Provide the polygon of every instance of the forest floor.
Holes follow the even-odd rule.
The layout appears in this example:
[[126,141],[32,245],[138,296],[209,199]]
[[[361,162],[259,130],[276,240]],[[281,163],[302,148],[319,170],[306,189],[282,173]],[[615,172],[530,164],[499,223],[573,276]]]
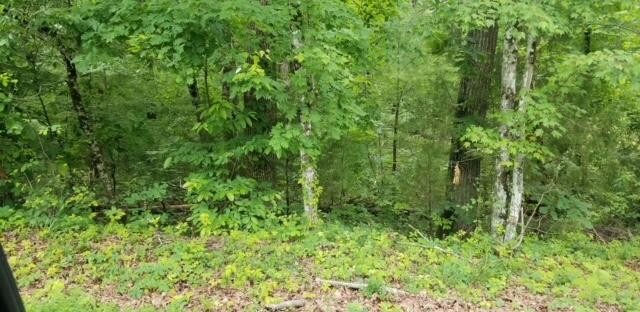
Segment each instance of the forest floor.
[[[46,229],[15,228],[2,234],[2,243],[7,253],[29,311],[264,311],[267,305],[294,299],[304,300],[305,305],[297,311],[640,311],[640,238],[599,242],[586,235],[575,234],[545,239],[527,238],[518,252],[495,249],[490,238],[482,233],[452,236],[443,240],[426,238],[416,233],[406,235],[378,226],[349,226],[329,221],[313,229],[291,223],[272,230],[263,230],[251,233],[238,231],[205,237],[184,235],[183,225],[156,228],[151,224],[98,224],[75,221],[62,222]],[[367,284],[362,289],[349,289],[318,282],[318,278]]]

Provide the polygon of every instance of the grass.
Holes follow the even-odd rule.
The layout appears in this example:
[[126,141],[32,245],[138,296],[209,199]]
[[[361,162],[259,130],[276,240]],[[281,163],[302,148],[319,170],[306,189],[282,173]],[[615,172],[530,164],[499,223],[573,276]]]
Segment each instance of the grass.
[[[2,240],[29,311],[260,311],[264,305],[301,297],[309,301],[304,311],[313,311],[316,306],[339,311],[412,311],[462,309],[521,311],[541,309],[579,311],[640,311],[640,239],[602,244],[580,233],[542,240],[531,237],[526,239],[520,251],[512,253],[495,249],[490,237],[482,233],[452,236],[444,240],[427,239],[411,234],[400,234],[379,226],[350,226],[331,221],[311,229],[292,221],[280,227],[252,232],[232,231],[216,236],[201,237],[184,235],[184,224],[161,227],[131,223],[98,224],[73,218],[50,228],[20,227],[5,231]],[[315,278],[349,281],[367,281],[370,285],[361,291],[338,289],[316,283]],[[399,297],[384,293],[385,286],[406,290],[411,294]]]

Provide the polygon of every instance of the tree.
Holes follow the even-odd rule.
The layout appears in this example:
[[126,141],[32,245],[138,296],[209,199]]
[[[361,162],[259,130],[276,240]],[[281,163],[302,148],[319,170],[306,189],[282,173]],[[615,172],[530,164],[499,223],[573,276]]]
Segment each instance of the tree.
[[[518,49],[514,33],[515,30],[513,26],[509,26],[506,31],[504,41],[502,68],[502,91],[500,108],[502,112],[507,114],[514,110],[517,95],[516,90],[517,58]],[[495,169],[496,172],[492,218],[492,233],[497,234],[503,227],[505,218],[507,211],[507,202],[509,194],[509,180],[511,175],[508,168],[511,158],[507,147],[502,147],[499,151]],[[499,131],[501,140],[510,140],[510,130],[508,124],[502,124]]]
[[313,222],[317,221],[318,207],[321,190],[318,177],[317,162],[321,154],[321,146],[324,141],[339,138],[343,130],[352,124],[357,117],[358,109],[351,89],[353,82],[353,72],[348,67],[353,61],[354,54],[359,52],[357,30],[359,26],[355,18],[348,13],[340,1],[321,2],[310,1],[293,3],[290,31],[292,54],[284,75],[288,98],[287,106],[281,106],[284,115],[289,116],[287,123],[278,125],[274,130],[271,144],[278,154],[285,137],[295,135],[299,152],[303,208],[307,218]]
[[50,50],[58,53],[66,72],[66,84],[69,97],[78,122],[78,127],[82,134],[84,140],[88,142],[88,154],[89,164],[92,180],[100,181],[108,197],[112,197],[114,193],[114,181],[108,172],[102,147],[96,136],[94,122],[82,95],[79,80],[79,76],[76,64],[77,52],[82,49],[80,37],[82,36],[82,26],[75,24],[74,16],[75,12],[72,3],[67,3],[53,3],[43,8],[47,14],[42,18],[35,12],[30,11],[33,7],[29,6],[10,8],[7,13],[19,27],[23,28],[32,38],[36,38]]
[[[508,242],[515,239],[519,222],[523,216],[524,180],[524,164],[525,158],[522,153],[517,153],[513,160],[513,167],[509,207],[504,241]],[[531,33],[528,37],[527,50],[525,65],[519,97],[517,109],[518,114],[522,115],[526,115],[527,111],[527,98],[533,86],[537,48],[537,40]],[[522,127],[514,129],[511,134],[514,140],[523,140],[525,134]],[[523,227],[520,231],[524,231]]]
[[451,202],[460,206],[470,205],[477,196],[481,169],[481,157],[472,150],[465,147],[461,139],[465,129],[470,125],[479,125],[483,123],[490,105],[498,30],[497,24],[490,27],[471,31],[468,35],[467,46],[463,68],[455,114],[456,131],[452,139],[449,164],[450,182],[448,191]]

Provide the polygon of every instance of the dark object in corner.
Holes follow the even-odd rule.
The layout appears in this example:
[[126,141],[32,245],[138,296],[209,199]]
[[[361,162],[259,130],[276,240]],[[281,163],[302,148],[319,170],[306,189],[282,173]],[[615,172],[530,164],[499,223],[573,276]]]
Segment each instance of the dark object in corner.
[[0,244],[0,311],[9,312],[23,312],[25,311],[17,286],[2,246]]

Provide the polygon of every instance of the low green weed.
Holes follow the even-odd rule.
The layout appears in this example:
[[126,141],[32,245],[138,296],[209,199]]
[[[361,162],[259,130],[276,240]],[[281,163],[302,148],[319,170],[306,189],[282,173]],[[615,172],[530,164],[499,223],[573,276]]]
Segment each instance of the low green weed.
[[[134,220],[127,225],[114,220],[102,225],[91,218],[70,216],[56,222],[58,226],[37,227],[17,226],[3,234],[3,244],[20,286],[25,291],[25,300],[31,311],[122,311],[115,303],[124,300],[142,303],[136,306],[142,311],[198,309],[214,311],[237,308],[238,300],[246,301],[243,309],[281,301],[293,296],[319,297],[324,288],[313,288],[315,277],[348,281],[368,281],[368,287],[360,292],[363,297],[386,299],[385,287],[401,288],[412,293],[426,292],[432,298],[458,297],[482,308],[504,307],[503,297],[512,287],[550,298],[549,308],[578,307],[591,310],[606,305],[630,311],[640,306],[640,272],[636,269],[640,259],[640,239],[601,244],[582,234],[574,234],[543,240],[528,236],[520,250],[502,256],[496,255],[491,237],[481,232],[457,235],[441,240],[401,234],[374,226],[355,226],[332,222],[312,226],[295,219],[283,219],[279,225],[252,231],[231,230],[219,234],[188,236],[173,225],[158,226],[142,225]],[[382,311],[399,311],[392,303],[379,303]],[[361,311],[370,306],[353,303],[346,310]],[[155,297],[164,298],[160,306],[148,305]],[[224,297],[234,293],[243,295],[230,301],[224,301]],[[17,219],[0,219],[0,224],[9,224]]]

